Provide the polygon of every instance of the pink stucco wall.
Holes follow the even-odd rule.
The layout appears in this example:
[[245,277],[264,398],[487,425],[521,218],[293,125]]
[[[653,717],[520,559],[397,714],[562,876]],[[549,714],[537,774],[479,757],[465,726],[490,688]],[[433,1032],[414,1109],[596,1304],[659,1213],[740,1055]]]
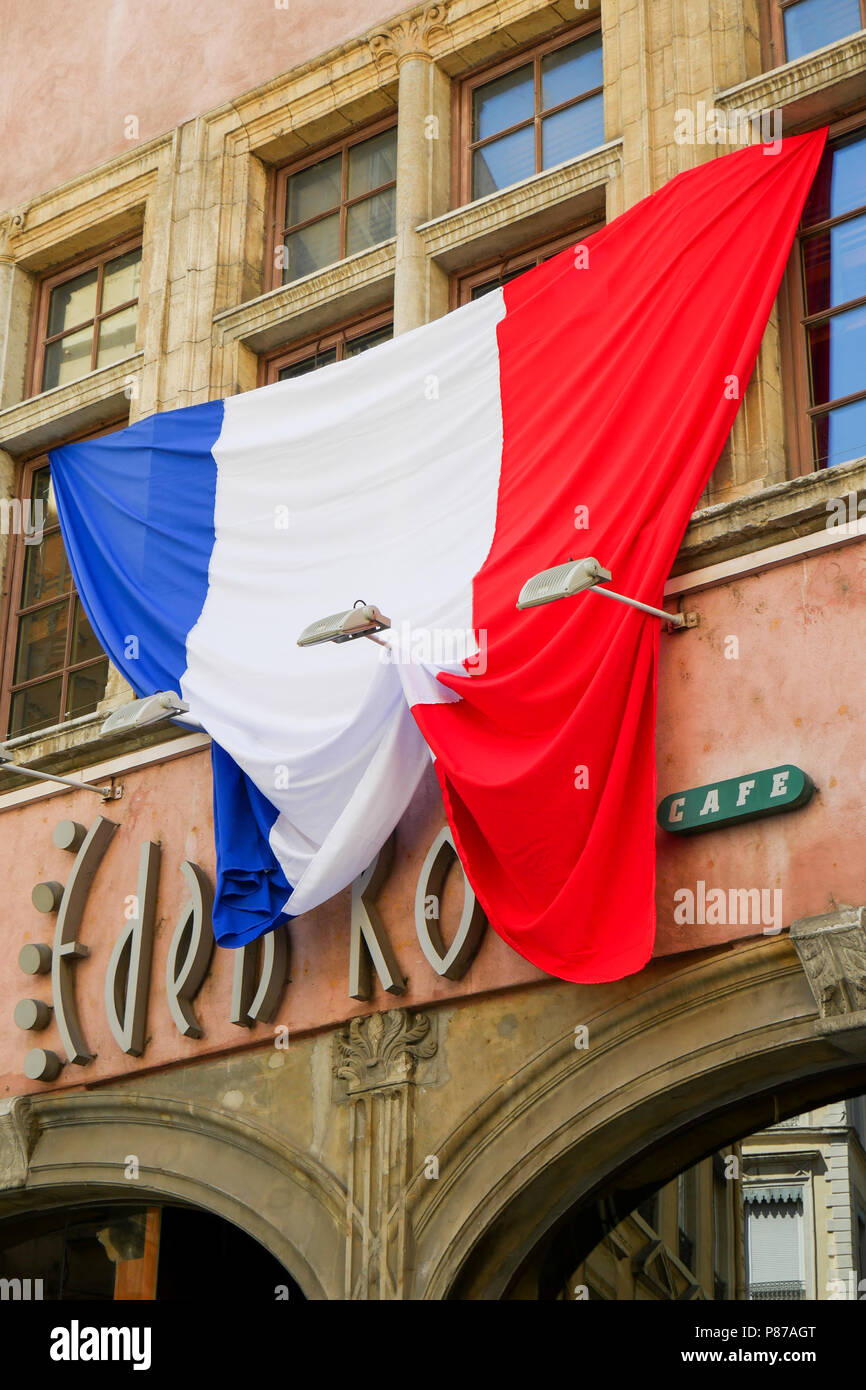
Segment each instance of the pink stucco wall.
[[[673,894],[702,880],[710,887],[781,889],[783,924],[845,904],[866,904],[866,857],[862,846],[866,777],[862,748],[866,726],[866,542],[858,542],[693,596],[686,605],[701,613],[701,628],[661,638],[658,738],[659,798],[670,792],[786,763],[796,763],[811,775],[819,789],[809,806],[786,814],[685,839],[658,831],[657,955],[688,951],[762,933],[762,925],[676,925]],[[74,967],[82,1021],[95,1062],[64,1068],[57,1086],[78,1085],[266,1041],[280,1022],[294,1034],[319,1029],[359,1013],[529,984],[544,978],[487,929],[475,960],[462,982],[440,979],[424,958],[415,935],[413,906],[420,865],[445,816],[432,772],[399,828],[394,865],[378,899],[381,915],[409,985],[406,995],[394,997],[377,986],[368,1004],[348,998],[349,891],[292,924],[292,977],[274,1022],[249,1031],[229,1023],[233,953],[218,948],[195,1007],[205,1030],[201,1042],[182,1038],[170,1019],[164,988],[166,953],[186,891],[178,867],[186,856],[214,874],[209,757],[202,752],[123,774],[125,796],[104,811],[119,826],[95,879],[79,936],[92,954]],[[30,903],[31,888],[40,879],[66,881],[72,857],[52,844],[52,828],[69,817],[89,825],[101,807],[88,793],[63,793],[0,811],[4,877],[0,990],[0,1097],[35,1088],[22,1076],[23,1058],[31,1045],[60,1050],[54,1022],[43,1033],[20,1033],[11,1019],[16,1001],[23,996],[51,1000],[51,977],[23,975],[16,961],[24,941],[52,941],[54,916],[41,916]],[[123,922],[124,899],[135,892],[140,845],[147,838],[161,841],[162,855],[146,1052],[139,1060],[123,1055],[109,1033],[103,1001],[105,966]],[[461,875],[450,876],[442,911],[446,937],[459,918]],[[738,657],[725,657],[732,637],[738,638]],[[594,986],[576,987],[576,1003]]]
[[363,33],[403,7],[395,0],[279,0],[288,7],[279,9],[275,0],[79,0],[0,0],[0,210],[10,208],[95,166],[137,143],[126,139],[124,121],[131,114],[139,119],[139,143],[150,139]]

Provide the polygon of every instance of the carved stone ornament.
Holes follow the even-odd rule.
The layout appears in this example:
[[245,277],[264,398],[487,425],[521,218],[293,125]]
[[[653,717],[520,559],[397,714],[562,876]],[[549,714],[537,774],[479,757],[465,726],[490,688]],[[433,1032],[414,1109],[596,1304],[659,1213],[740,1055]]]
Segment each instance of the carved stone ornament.
[[431,1021],[425,1014],[411,1014],[407,1011],[395,1010],[351,1020],[345,1033],[337,1038],[337,1057],[334,1074],[346,1082],[348,1095],[397,1085],[413,1080],[418,1060],[431,1058],[436,1050],[435,1038],[429,1037]]
[[817,917],[801,919],[791,925],[790,938],[802,964],[822,1019],[830,1019],[866,1011],[866,907],[843,908]]
[[27,1097],[16,1097],[0,1103],[0,1190],[22,1187],[26,1183],[29,1162],[37,1137],[37,1125]]
[[421,11],[407,18],[398,21],[370,37],[370,49],[377,64],[386,64],[395,59],[397,64],[410,57],[430,57],[431,46],[438,40],[448,36],[447,15],[447,5],[441,4],[426,7]]

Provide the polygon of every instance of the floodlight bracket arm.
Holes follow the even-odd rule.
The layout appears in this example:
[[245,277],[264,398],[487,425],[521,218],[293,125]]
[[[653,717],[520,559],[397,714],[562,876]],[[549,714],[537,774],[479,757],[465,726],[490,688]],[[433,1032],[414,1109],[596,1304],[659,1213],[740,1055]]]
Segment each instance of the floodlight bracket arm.
[[45,773],[15,762],[11,755],[0,748],[0,767],[7,767],[25,777],[35,780],[62,784],[76,790],[85,789],[98,794],[103,801],[118,800],[123,794],[123,784],[102,786],[88,782],[81,781],[55,774]]
[[695,612],[673,614],[647,604],[597,584],[586,591],[596,593],[637,609],[661,620],[667,627],[668,631],[678,631],[699,626],[699,614]]

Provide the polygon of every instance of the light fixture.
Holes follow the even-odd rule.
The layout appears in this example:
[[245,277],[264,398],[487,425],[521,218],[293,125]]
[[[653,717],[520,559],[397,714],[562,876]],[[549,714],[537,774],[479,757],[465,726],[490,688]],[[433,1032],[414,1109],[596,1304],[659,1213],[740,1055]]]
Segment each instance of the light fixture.
[[391,626],[390,622],[374,604],[366,604],[359,599],[353,608],[330,615],[314,622],[304,629],[297,640],[297,645],[304,647],[327,642],[342,643],[366,636],[380,645],[387,645],[373,635]]
[[36,780],[63,784],[76,790],[85,789],[97,793],[103,801],[120,799],[123,789],[121,785],[113,785],[100,786],[92,783],[80,781],[55,774],[45,773],[15,762],[12,754],[5,748],[0,745],[0,766],[7,766],[24,777]]
[[171,690],[156,693],[127,703],[117,708],[106,718],[101,727],[101,736],[124,731],[151,727],[172,720],[188,712],[190,706]]
[[695,613],[682,613],[672,614],[611,590],[599,586],[611,580],[611,572],[603,568],[593,556],[574,561],[570,561],[543,571],[529,579],[522,587],[516,605],[518,609],[525,609],[555,601],[590,589],[609,598],[658,618],[675,630],[697,626],[699,616]]

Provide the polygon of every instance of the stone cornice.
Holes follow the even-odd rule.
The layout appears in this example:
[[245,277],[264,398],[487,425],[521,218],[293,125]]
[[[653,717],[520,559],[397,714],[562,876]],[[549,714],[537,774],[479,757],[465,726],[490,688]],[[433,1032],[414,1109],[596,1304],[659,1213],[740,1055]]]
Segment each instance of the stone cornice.
[[866,458],[804,475],[759,490],[751,494],[705,508],[693,514],[674,567],[675,574],[709,565],[805,535],[825,527],[830,516],[828,502],[846,498],[848,494],[866,495]]
[[35,198],[11,214],[7,236],[9,256],[28,269],[39,270],[56,260],[66,246],[74,246],[83,236],[96,243],[112,234],[113,226],[121,222],[125,215],[143,206],[156,181],[162,159],[172,144],[172,136],[166,136],[132,152],[116,158],[96,171],[81,176],[59,188]]
[[525,235],[527,219],[544,214],[549,209],[561,209],[563,203],[586,199],[589,212],[593,193],[598,194],[599,209],[603,210],[604,191],[608,182],[621,171],[622,140],[615,140],[579,157],[460,207],[419,226],[416,230],[428,253],[446,269],[456,269],[477,257],[480,242],[492,233],[500,233],[503,228],[515,228],[519,236]]
[[214,327],[218,344],[240,341],[256,352],[264,351],[286,340],[290,334],[297,335],[309,328],[311,332],[326,321],[334,322],[350,313],[387,298],[392,289],[395,261],[395,243],[393,239],[344,259],[323,270],[224,311],[214,318]]
[[0,447],[13,455],[20,456],[47,447],[78,431],[106,420],[128,409],[131,390],[135,389],[143,362],[143,352],[137,352],[119,362],[91,372],[75,381],[42,393],[0,411]]
[[800,99],[821,91],[847,78],[863,73],[866,68],[866,30],[851,36],[717,94],[714,105],[723,109],[753,112],[782,108]]

